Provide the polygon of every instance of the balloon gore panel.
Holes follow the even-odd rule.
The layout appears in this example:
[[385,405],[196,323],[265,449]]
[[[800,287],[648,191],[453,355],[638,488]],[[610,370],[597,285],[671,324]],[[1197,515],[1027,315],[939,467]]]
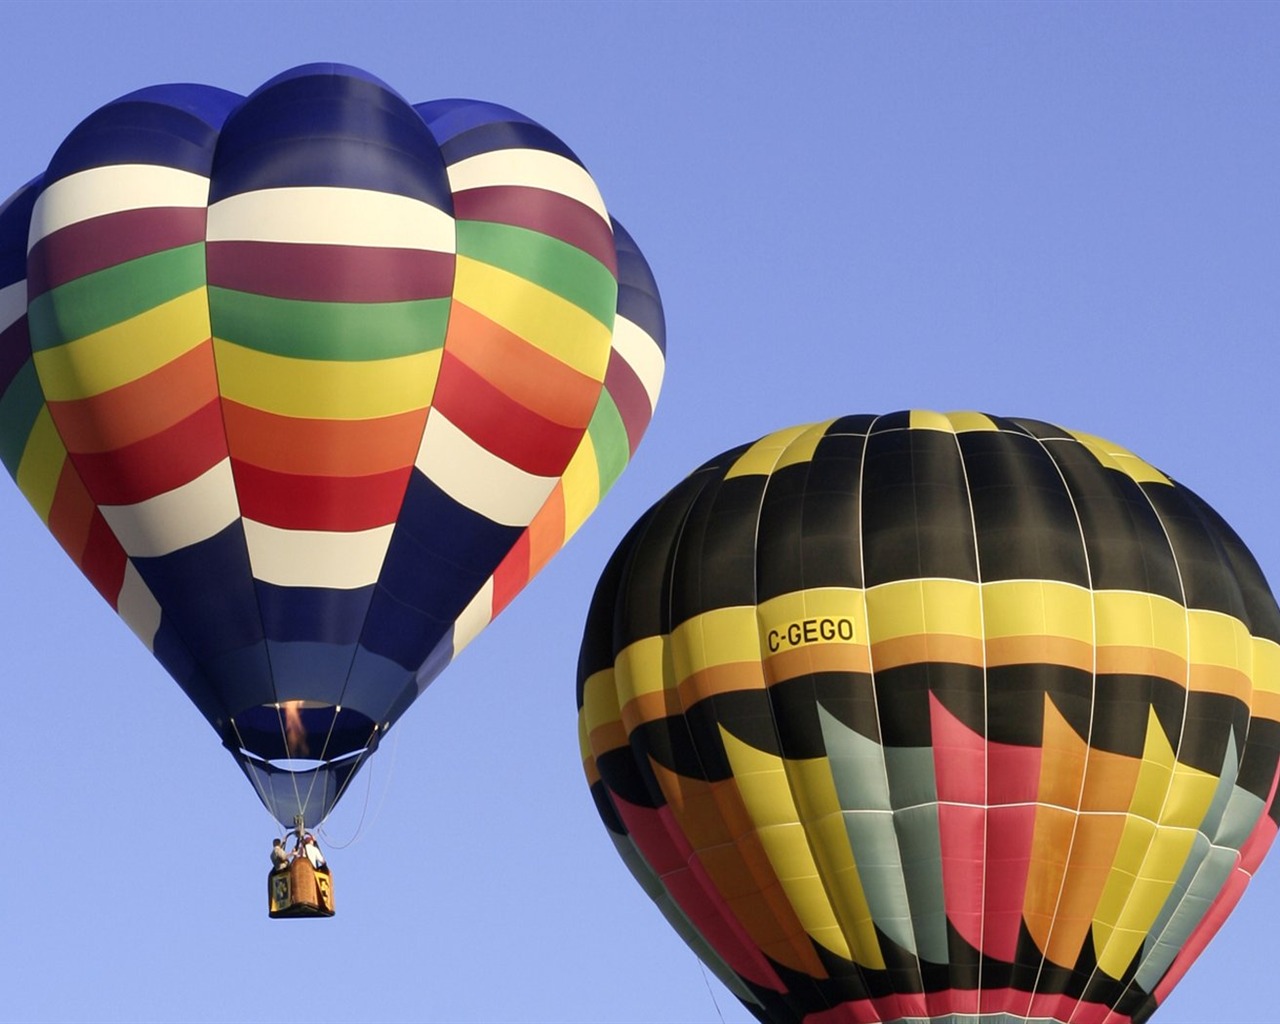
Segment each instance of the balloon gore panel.
[[287,70],[247,97],[202,85],[162,85],[141,90],[101,107],[72,131],[42,173],[0,207],[0,459],[64,549],[191,697],[281,823],[320,821],[399,715],[573,533],[628,461],[653,412],[662,378],[665,340],[660,302],[648,266],[569,147],[526,116],[490,103],[451,99],[413,106],[367,71],[326,63]]

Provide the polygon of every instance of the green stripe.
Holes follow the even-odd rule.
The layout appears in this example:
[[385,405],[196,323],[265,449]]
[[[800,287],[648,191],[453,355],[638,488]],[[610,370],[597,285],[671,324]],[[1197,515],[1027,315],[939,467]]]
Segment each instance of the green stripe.
[[0,460],[12,477],[16,479],[18,468],[29,437],[39,414],[44,405],[44,399],[33,362],[29,358],[0,397]]
[[608,327],[612,327],[616,313],[617,283],[612,273],[596,259],[580,249],[556,238],[524,228],[478,221],[457,221],[457,253],[508,271],[547,289],[579,307]]
[[29,326],[33,351],[39,351],[69,342],[117,324],[202,286],[205,282],[204,246],[201,242],[144,256],[67,282],[36,298],[29,306]]
[[588,427],[588,432],[594,448],[599,472],[600,493],[602,497],[613,485],[626,467],[630,457],[629,445],[623,420],[614,402],[606,391],[602,391],[595,411]]
[[296,358],[341,361],[370,361],[422,353],[443,347],[451,299],[445,298],[379,303],[343,303],[282,299],[210,286],[209,291],[211,326],[215,337],[266,353]]

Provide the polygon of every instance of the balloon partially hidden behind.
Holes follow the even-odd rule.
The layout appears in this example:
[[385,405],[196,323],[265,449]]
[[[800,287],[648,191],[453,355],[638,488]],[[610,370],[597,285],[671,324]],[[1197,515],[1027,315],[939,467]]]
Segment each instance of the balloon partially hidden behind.
[[1273,840],[1280,737],[1280,610],[1252,556],[1227,524],[1196,495],[1116,444],[1033,420],[914,411],[843,419],[782,431],[716,457],[691,475],[642,517],[613,556],[593,599],[580,656],[578,696],[584,764],[597,807],[625,863],[682,937],[761,1021],[824,1024],[902,1020],[1139,1021],[1150,1015],[1221,925]]
[[649,422],[663,377],[665,337],[659,297],[647,264],[569,147],[541,126],[507,107],[461,99],[411,105],[371,74],[342,65],[309,65],[281,74],[247,98],[205,85],[147,87],[100,108],[69,134],[44,172],[0,206],[0,459],[64,549],[191,697],[281,823],[318,823],[414,698],[565,543],[625,467]]

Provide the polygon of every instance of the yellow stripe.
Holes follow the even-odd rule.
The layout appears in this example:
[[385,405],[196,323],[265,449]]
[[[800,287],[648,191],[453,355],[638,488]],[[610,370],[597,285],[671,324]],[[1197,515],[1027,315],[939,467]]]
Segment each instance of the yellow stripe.
[[612,348],[612,330],[575,304],[515,274],[461,255],[457,257],[454,293],[455,299],[527,341],[539,349],[594,380],[603,382]]
[[772,473],[786,449],[814,425],[801,425],[772,433],[755,442],[737,460],[725,475],[726,479],[750,475],[768,475]]
[[1016,580],[984,584],[982,588],[983,625],[987,639],[1021,636],[1062,637],[1093,645],[1093,604],[1091,591],[1062,582]]
[[733,775],[759,839],[793,910],[807,934],[817,942],[847,959],[851,959],[851,951],[837,920],[814,858],[805,829],[800,823],[789,779],[781,758],[758,750],[743,742],[721,727],[720,732]]
[[614,664],[616,676],[616,699],[620,707],[643,695],[676,688],[676,679],[670,664],[665,636],[644,638],[631,644],[617,654]]
[[563,473],[561,479],[565,512],[565,541],[575,533],[598,505],[601,497],[599,472],[594,446],[589,433],[584,433],[582,440]]
[[1232,616],[1222,613],[1191,608],[1187,613],[1190,641],[1189,659],[1193,664],[1210,665],[1239,670],[1248,673],[1251,668],[1252,645],[1251,638],[1244,624]]
[[982,639],[981,593],[978,584],[965,581],[931,579],[899,581],[872,588],[866,594],[871,643],[903,637],[934,633],[956,635]]
[[620,717],[620,710],[613,668],[608,668],[592,674],[584,683],[583,703],[580,717],[584,722],[588,735],[600,726],[618,721]]
[[440,367],[441,350],[369,362],[306,360],[268,354],[215,338],[214,345],[221,395],[250,407],[280,415],[305,418],[355,420],[379,417],[423,409],[430,404]]
[[949,433],[955,433],[952,421],[947,415],[929,410],[911,410],[909,414],[909,425],[912,430],[931,430]]
[[1273,694],[1280,693],[1280,646],[1273,641],[1261,638],[1252,638],[1253,660],[1252,682],[1256,692]]
[[736,606],[711,610],[693,617],[676,628],[671,636],[675,676],[681,681],[710,667],[743,662],[758,663],[761,656],[755,606]]
[[1163,651],[1182,659],[1186,659],[1187,611],[1182,605],[1165,597],[1131,591],[1096,591],[1095,596],[1098,647],[1115,646],[1150,648]]
[[963,411],[949,413],[947,417],[951,424],[952,429],[957,433],[981,431],[986,432],[993,432],[1001,430],[994,421],[983,413]]
[[1172,481],[1153,467],[1128,450],[1103,438],[1086,433],[1069,430],[1065,431],[1087,448],[1103,466],[1120,471],[1139,483],[1154,482],[1172,486]]
[[42,520],[47,524],[66,456],[66,450],[54,424],[47,406],[42,406],[27,440],[15,477],[17,485]]
[[772,471],[776,472],[786,467],[812,461],[817,446],[825,436],[826,431],[834,421],[828,420],[810,426],[807,430],[789,444],[779,457]]
[[1129,808],[1130,813],[1152,821],[1158,820],[1171,784],[1175,761],[1174,752],[1153,708],[1148,711],[1148,721],[1142,761]]
[[210,336],[206,288],[203,286],[122,322],[59,346],[34,353],[33,359],[47,401],[69,401],[90,397],[146,376],[206,341]]

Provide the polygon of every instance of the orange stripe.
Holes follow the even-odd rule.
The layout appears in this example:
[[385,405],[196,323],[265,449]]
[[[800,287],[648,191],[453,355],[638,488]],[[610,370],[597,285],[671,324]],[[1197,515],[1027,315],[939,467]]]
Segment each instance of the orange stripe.
[[881,641],[871,645],[872,667],[876,672],[904,665],[934,662],[940,662],[981,666],[983,662],[983,645],[980,639],[967,636],[948,634],[920,634]]
[[530,579],[565,545],[565,509],[563,481],[561,479],[528,527],[530,542]]
[[1187,663],[1184,658],[1165,650],[1142,646],[1108,645],[1097,648],[1097,670],[1099,674],[1128,674],[1153,676],[1169,680],[1185,688],[1188,674]]
[[218,389],[211,341],[207,341],[143,377],[84,400],[49,402],[51,415],[68,451],[79,454],[101,453],[119,449],[159,434],[188,417],[217,397]]
[[1252,716],[1280,722],[1280,693],[1255,690],[1252,695],[1251,708]]
[[601,383],[572,369],[528,342],[459,302],[452,303],[445,350],[512,400],[551,422],[562,426],[584,428],[589,424],[599,398]]
[[1211,692],[1235,697],[1249,706],[1252,687],[1252,681],[1247,673],[1240,670],[1217,665],[1193,664],[1190,668],[1190,690],[1194,692]]
[[223,399],[223,416],[231,453],[235,460],[273,471],[304,476],[346,477],[371,476],[401,470],[413,464],[419,448],[428,412],[425,408],[391,416],[362,420],[339,420],[286,417]]
[[816,978],[826,977],[826,972],[771,865],[733,780],[715,783],[684,777],[651,761],[657,779],[673,815],[715,887],[755,943],[775,961]]
[[846,672],[869,673],[871,668],[870,652],[865,645],[847,644],[817,644],[790,649],[770,656],[764,661],[767,678],[770,685],[814,673],[827,672]]
[[621,721],[613,720],[596,727],[589,734],[589,743],[591,749],[597,757],[603,754],[627,748],[629,744],[627,732]]
[[1093,672],[1093,646],[1078,640],[1052,635],[1037,635],[1033,636],[1015,636],[987,639],[986,644],[987,663],[988,667],[1026,664],[1050,664],[1074,668],[1087,672]]

